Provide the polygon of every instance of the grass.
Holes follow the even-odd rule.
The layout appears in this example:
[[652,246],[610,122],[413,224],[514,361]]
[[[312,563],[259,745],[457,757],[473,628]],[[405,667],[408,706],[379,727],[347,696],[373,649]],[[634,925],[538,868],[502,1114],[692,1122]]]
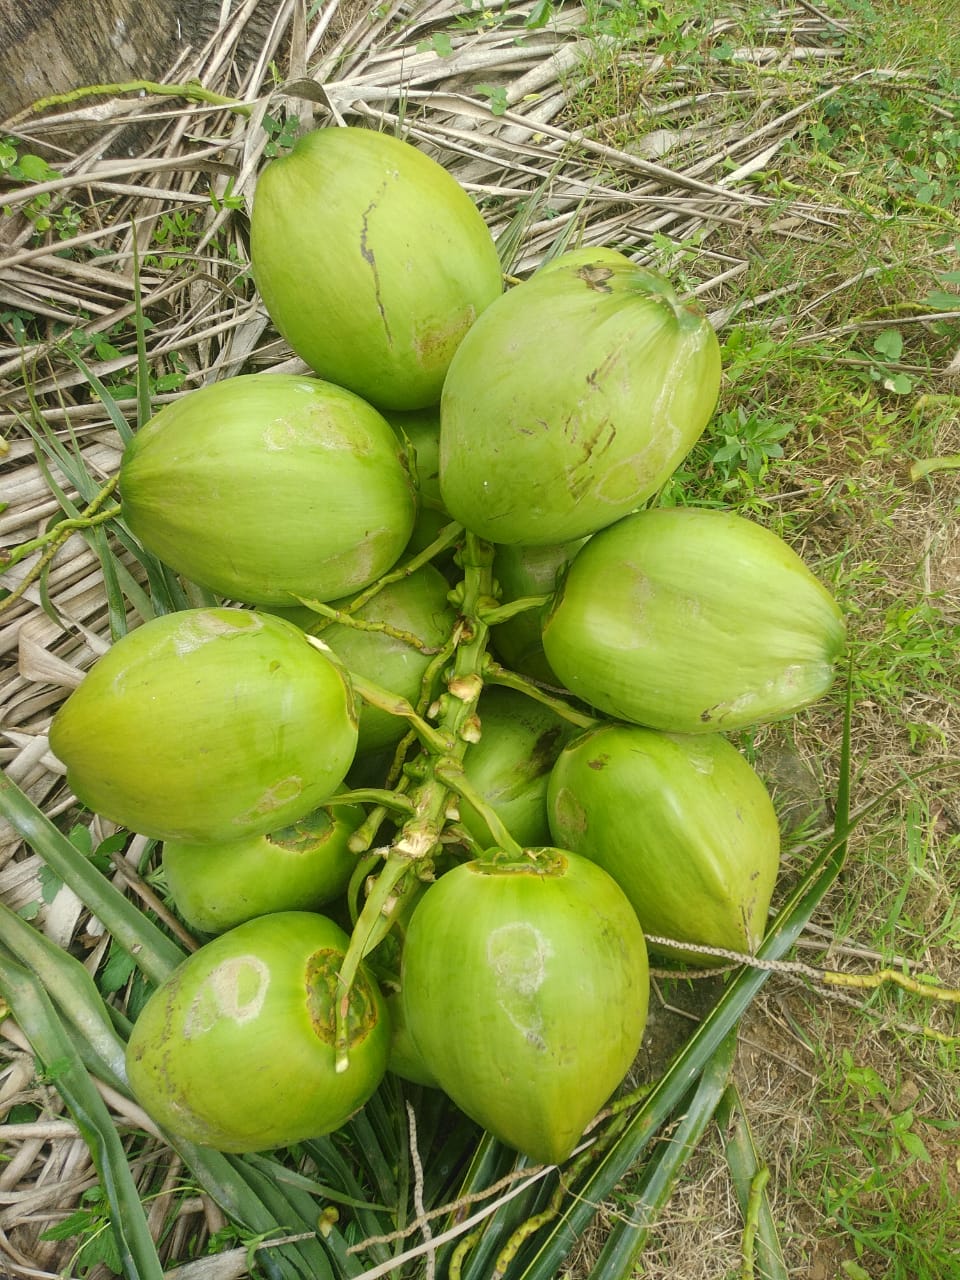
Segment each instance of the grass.
[[[952,367],[960,342],[960,116],[960,20],[952,0],[830,4],[817,11],[757,4],[589,2],[559,122],[599,144],[715,183],[754,163],[737,185],[759,201],[723,219],[688,193],[687,216],[636,217],[628,198],[646,179],[608,153],[590,153],[589,180],[609,188],[610,243],[670,275],[713,313],[724,345],[724,385],[714,422],[661,499],[728,506],[767,523],[802,551],[848,612],[855,661],[852,671],[853,804],[871,808],[857,828],[844,869],[799,942],[798,957],[812,964],[867,974],[886,966],[960,987],[958,712],[955,675],[960,634],[960,477],[946,470],[912,481],[911,463],[960,451],[960,382]],[[957,1008],[888,986],[831,999],[820,987],[779,974],[752,1000],[733,1073],[760,1163],[772,1174],[766,1192],[790,1274],[817,1280],[951,1280],[959,1248]],[[199,381],[229,347],[196,346],[189,303],[208,274],[219,281],[213,321],[227,324],[223,298],[249,290],[239,195],[225,183],[217,196],[168,207],[151,225],[143,253],[149,322],[171,339],[150,366],[151,393],[161,397]],[[744,1199],[736,1195],[723,1134],[709,1125],[671,1198],[659,1200],[635,1276],[743,1280]],[[834,698],[789,722],[744,735],[742,744],[770,784],[788,824],[782,893],[802,877],[837,793],[843,687]],[[133,392],[137,342],[132,320],[81,308],[57,318],[19,306],[1,314],[12,351],[29,350],[40,396],[48,373],[77,370],[63,349],[70,342],[118,400]],[[516,50],[562,19],[567,6],[533,5],[527,23],[507,7],[452,6],[449,21],[418,35],[417,48],[447,62],[463,38],[508,32]],[[24,205],[26,244],[69,243],[65,253],[95,263],[88,246],[71,246],[101,215],[74,196],[30,199]],[[587,1277],[659,1171],[653,1161],[621,1181],[569,1267]],[[62,1225],[78,1265],[111,1255],[103,1237],[110,1206],[92,1191]],[[165,1235],[170,1260],[256,1241],[277,1217],[207,1234],[194,1217],[195,1237]],[[113,944],[97,978],[104,996],[134,1014],[146,987]],[[483,66],[474,76],[474,94],[499,119],[510,110],[510,75]],[[49,178],[19,141],[0,150],[0,162],[19,183]],[[527,241],[542,252],[566,223],[565,205],[555,194]],[[165,1195],[171,1234],[180,1206],[158,1169],[139,1185],[142,1200]],[[703,1013],[694,991],[660,985],[665,1003],[689,1008],[683,1035]],[[316,1178],[342,1166],[349,1153],[330,1145],[301,1164]],[[511,216],[508,181],[476,193],[495,220]],[[171,274],[186,283],[169,305],[149,302],[156,280]],[[241,349],[249,367],[268,367],[278,354],[267,339]],[[268,146],[285,142],[280,110],[268,113]],[[45,912],[58,888],[47,875],[32,905]],[[177,1195],[205,1196],[203,1179],[184,1174]],[[162,890],[149,846],[136,869]],[[376,1194],[375,1170],[357,1174],[365,1195]],[[345,1243],[366,1234],[346,1213]],[[741,142],[762,129],[769,154]],[[114,623],[124,608],[121,576],[113,602]],[[111,852],[88,835],[85,856]],[[211,239],[210,217],[226,216]],[[594,234],[590,215],[576,229]]]
[[[812,558],[847,610],[854,649],[854,794],[860,804],[899,781],[901,790],[857,833],[846,872],[824,911],[830,933],[868,964],[892,961],[958,983],[957,767],[923,776],[923,770],[955,758],[960,731],[954,673],[960,645],[957,483],[945,473],[914,484],[911,462],[957,451],[960,386],[945,372],[958,351],[960,304],[960,67],[947,61],[960,33],[952,5],[835,5],[829,12],[848,27],[835,62],[791,59],[776,68],[733,63],[730,48],[770,43],[771,12],[763,6],[631,6],[592,8],[597,31],[616,41],[587,58],[591,87],[574,100],[572,123],[617,148],[630,148],[650,130],[674,131],[660,142],[680,147],[698,115],[693,105],[670,115],[650,71],[651,57],[689,66],[691,87],[723,97],[717,128],[740,119],[756,127],[798,104],[810,103],[790,136],[751,181],[775,201],[741,232],[723,227],[683,242],[657,232],[633,251],[694,289],[717,269],[713,253],[737,267],[736,301],[724,327],[725,383],[715,422],[667,490],[666,501],[721,502],[764,520]],[[763,1156],[786,1175],[771,1186],[793,1274],[898,1280],[954,1275],[960,1238],[955,1161],[958,1123],[956,1049],[925,1042],[918,1029],[929,1024],[956,1035],[956,1017],[901,994],[875,993],[861,1011],[788,992],[777,1050],[802,1065],[762,1099],[758,1125]],[[692,1185],[679,1195],[695,1208],[666,1219],[667,1251],[643,1268],[645,1277],[718,1275],[718,1261],[736,1246],[735,1224]],[[775,789],[785,750],[807,770],[813,794],[830,795],[834,741],[829,714],[820,708],[787,729],[763,731],[750,744],[762,770],[767,759]],[[706,1265],[698,1256],[718,1215],[731,1226]],[[697,1170],[723,1203],[725,1184],[708,1162]],[[804,1135],[794,1158],[781,1145],[795,1129]],[[786,209],[797,198],[813,216],[807,223]],[[909,1079],[920,1104],[903,1104],[903,1079]],[[759,1090],[743,1090],[748,1112]],[[802,848],[786,864],[802,866]]]
[[956,1171],[936,1157],[939,1150],[956,1144],[958,1121],[937,1115],[945,1099],[922,1098],[911,1068],[887,1055],[879,1062],[876,1046],[867,1042],[824,1055],[817,1099],[817,1128],[797,1150],[793,1174],[797,1194],[812,1197],[812,1209],[853,1254],[847,1274],[857,1275],[856,1265],[869,1275],[877,1272],[894,1280],[927,1280],[950,1275],[956,1259],[955,1244],[960,1223],[956,1202]]

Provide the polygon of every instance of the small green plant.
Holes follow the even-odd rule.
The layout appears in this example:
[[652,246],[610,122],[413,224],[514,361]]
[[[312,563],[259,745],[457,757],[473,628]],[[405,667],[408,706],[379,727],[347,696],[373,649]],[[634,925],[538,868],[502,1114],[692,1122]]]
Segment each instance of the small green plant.
[[222,196],[218,196],[216,192],[211,189],[210,194],[210,202],[216,213],[223,209],[238,210],[244,208],[244,198],[234,192],[234,178],[230,176]]
[[[128,320],[120,320],[105,330],[92,330],[79,325],[58,334],[58,346],[72,358],[88,358],[91,349],[97,360],[105,362],[123,360],[135,338]],[[178,390],[182,386],[188,371],[183,355],[175,350],[164,357],[165,368],[148,370],[147,383],[150,396]],[[132,370],[123,369],[103,376],[103,386],[118,400],[136,398],[136,384],[132,377]],[[144,316],[142,322],[145,330],[151,329],[154,323]],[[84,320],[90,319],[84,314],[77,318]]]
[[837,1059],[822,1066],[822,1117],[834,1140],[820,1138],[817,1149],[800,1152],[799,1162],[816,1165],[820,1178],[822,1205],[833,1243],[845,1242],[855,1256],[843,1273],[850,1277],[883,1275],[884,1280],[939,1280],[953,1273],[960,1214],[945,1169],[936,1169],[928,1146],[933,1138],[956,1133],[957,1123],[934,1116],[905,1079],[889,1079],[850,1049],[843,1049]]
[[[41,1111],[36,1105],[29,1103],[18,1103],[9,1108],[4,1117],[5,1123],[14,1124],[32,1123],[40,1119]],[[5,1154],[2,1159],[10,1159]]]
[[507,89],[503,86],[498,86],[487,84],[475,85],[475,91],[487,99],[490,110],[493,115],[498,116],[505,114],[508,108]]
[[96,976],[97,986],[106,999],[124,992],[123,1006],[130,1020],[137,1018],[154,989],[152,984],[145,980],[131,957],[112,940],[105,959]]
[[612,3],[608,0],[589,0],[585,6],[587,15],[584,31],[590,36],[611,39],[622,45],[646,44],[663,56],[693,64],[701,60],[709,24],[704,23],[703,5],[699,4],[666,5],[655,0],[627,0],[623,3]]
[[[61,241],[74,236],[81,227],[83,212],[69,202],[53,211],[51,192],[41,192],[18,208],[32,224],[38,236],[53,229]],[[5,178],[21,184],[42,183],[58,179],[63,175],[39,155],[19,151],[15,139],[0,139],[0,178]],[[10,206],[3,206],[4,216],[11,216],[15,210]]]
[[111,339],[120,338],[125,328],[122,321],[105,330],[87,330],[79,326],[62,334],[59,340],[62,347],[68,347],[78,354],[91,348],[97,360],[108,361],[122,358],[123,352]]
[[538,29],[547,25],[553,16],[554,12],[554,6],[551,0],[537,0],[523,24],[529,29]]
[[264,155],[269,158],[274,158],[293,148],[296,141],[300,124],[299,116],[292,114],[288,114],[282,117],[278,115],[274,116],[268,113],[263,118],[262,127],[268,135],[269,140],[264,148]]
[[887,367],[899,363],[903,355],[904,345],[903,334],[899,328],[884,328],[878,334],[873,343],[873,353],[883,363],[871,370],[871,376],[887,390],[897,395],[908,395],[913,389],[913,379],[905,373]]
[[[100,872],[104,874],[110,870],[112,854],[123,849],[129,837],[127,832],[122,831],[108,837],[95,847],[90,828],[82,823],[76,823],[68,833],[68,838],[73,846]],[[50,904],[63,885],[62,880],[45,864],[40,868],[41,899],[43,904]]]
[[[180,266],[186,261],[187,254],[198,236],[200,228],[200,213],[196,208],[174,210],[162,214],[154,228],[151,243],[151,251],[144,255],[143,266],[161,269],[164,273]],[[153,245],[162,252],[153,252]]]
[[771,460],[783,457],[782,441],[793,429],[793,423],[769,416],[761,409],[751,409],[740,404],[719,414],[713,429],[713,435],[722,441],[710,454],[710,463],[725,491],[740,484],[738,477],[744,472],[753,480],[763,480]]
[[[182,354],[178,352],[171,352],[164,358],[169,368],[164,372],[148,371],[147,383],[151,397],[157,395],[179,390],[183,385],[188,373],[187,365]],[[119,400],[136,398],[136,383],[127,376],[117,376],[105,378],[105,386]]]
[[8,327],[13,342],[18,346],[24,346],[28,340],[28,326],[34,319],[30,312],[19,309],[5,309],[0,312],[0,326]]
[[865,79],[843,87],[822,105],[820,118],[811,123],[808,136],[822,154],[845,168],[869,152],[873,172],[863,180],[879,206],[902,215],[905,201],[911,205],[946,211],[955,209],[960,190],[960,110],[957,106],[960,82],[944,74],[928,91],[907,93],[897,80]]
[[445,32],[437,32],[432,34],[430,38],[419,42],[416,47],[417,52],[424,52],[431,51],[442,57],[452,56],[453,48],[450,36]]
[[885,608],[879,627],[874,623],[859,650],[854,680],[861,695],[901,706],[922,693],[941,697],[949,695],[951,687],[951,637],[949,624],[933,599],[922,599],[915,602],[897,601]]
[[55,1226],[47,1229],[38,1237],[43,1241],[65,1241],[75,1239],[79,1241],[71,1266],[83,1277],[100,1264],[115,1275],[121,1275],[123,1270],[120,1254],[110,1218],[110,1208],[101,1187],[93,1187],[82,1194],[80,1207]]
[[842,1085],[838,1101],[851,1102],[856,1107],[861,1123],[855,1131],[872,1143],[876,1142],[887,1149],[887,1162],[908,1163],[916,1159],[929,1164],[930,1156],[919,1134],[913,1131],[916,1119],[913,1107],[896,1110],[897,1100],[895,1091],[891,1090],[872,1066],[856,1064],[851,1051],[844,1049],[841,1056]]
[[702,235],[695,235],[681,242],[660,231],[653,231],[649,242],[650,264],[653,268],[674,281],[677,290],[691,292],[695,287],[697,282],[693,269],[698,259]]
[[498,9],[484,4],[482,0],[463,0],[463,12],[456,17],[455,22],[458,28],[472,31],[493,29],[501,25],[507,8],[506,4],[501,5]]

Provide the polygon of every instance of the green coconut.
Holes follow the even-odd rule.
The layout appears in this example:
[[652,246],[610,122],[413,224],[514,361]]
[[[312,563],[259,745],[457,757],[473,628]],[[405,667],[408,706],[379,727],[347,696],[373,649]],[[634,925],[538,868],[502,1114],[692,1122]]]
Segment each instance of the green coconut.
[[769,529],[730,512],[698,508],[659,508],[636,513],[594,536],[578,554],[561,585],[543,627],[543,649],[552,668],[570,692],[613,717],[670,732],[690,734],[732,730],[786,717],[823,696],[831,686],[844,644],[844,622],[839,606],[794,550]]
[[405,413],[385,411],[384,416],[397,433],[412,456],[418,496],[418,510],[413,532],[407,548],[408,553],[417,553],[431,544],[443,527],[451,522],[452,518],[443,506],[439,482],[439,441],[440,429],[439,406]]
[[[429,563],[404,578],[388,584],[350,615],[370,629],[359,629],[346,623],[315,621],[309,630],[334,652],[345,667],[416,705],[421,695],[423,679],[440,648],[448,641],[457,618],[447,599],[449,588],[445,577]],[[369,753],[397,743],[409,728],[407,720],[364,702],[359,713],[358,752]]]
[[257,287],[271,318],[291,347],[322,377],[347,387],[384,409],[412,410],[437,403],[452,355],[475,319],[502,291],[502,277],[495,245],[482,217],[467,193],[441,165],[409,143],[371,129],[328,127],[303,135],[288,154],[272,160],[260,175],[255,193],[251,231],[251,259]]
[[402,997],[398,991],[386,997],[392,1030],[392,1035],[388,1065],[388,1070],[394,1074],[411,1083],[434,1089],[439,1087],[434,1076],[426,1066],[410,1035],[405,1022]]
[[370,1098],[385,1073],[390,1044],[389,1016],[375,982],[362,967],[352,987],[347,1017],[349,1060],[347,1070],[337,1071],[334,1037],[337,983],[348,942],[347,935],[331,921],[315,913],[287,912],[255,918],[213,940],[189,957],[151,996],[131,1032],[126,1058],[129,1082],[138,1100],[157,1123],[174,1135],[221,1151],[242,1153],[297,1143],[337,1129]]
[[544,545],[577,539],[604,527],[638,507],[666,481],[706,427],[719,393],[721,363],[717,337],[703,313],[678,299],[667,281],[611,250],[597,251],[588,261],[583,250],[559,258],[493,303],[470,330],[452,361],[441,399],[440,479],[443,502],[453,517],[479,536],[499,544]]
[[[732,744],[718,734],[687,736],[667,734],[637,726],[609,724],[587,732],[564,747],[549,777],[547,808],[552,840],[603,866],[630,898],[651,949],[664,950],[649,935],[742,953],[755,951],[764,934],[779,863],[780,838],[775,808],[761,779]],[[700,964],[712,963],[710,955],[680,953]]]
[[358,860],[348,847],[349,838],[365,818],[360,806],[337,806],[322,807],[290,827],[225,843],[164,842],[161,859],[169,892],[182,918],[193,929],[206,933],[221,933],[256,916],[291,910],[317,910],[341,894],[346,888]]
[[[494,575],[499,585],[503,604],[527,597],[552,596],[565,570],[585,541],[578,539],[571,542],[535,547],[504,545],[496,547],[494,559]],[[542,627],[546,607],[530,608],[491,628],[492,647],[505,665],[515,671],[547,684],[556,685],[560,683],[545,657],[542,642]]]
[[639,1049],[645,1024],[649,990],[646,948],[632,906],[610,875],[588,860],[563,850],[539,849],[523,862],[484,860],[458,865],[429,886],[412,916],[403,950],[401,984],[404,1023],[428,1073],[465,1113],[505,1143],[537,1162],[558,1163],[570,1156],[585,1127],[624,1078]]
[[[541,846],[551,843],[546,800],[550,772],[565,743],[580,730],[549,708],[516,691],[508,688],[487,687],[482,691],[477,707],[481,735],[479,741],[471,745],[463,760],[466,780],[506,826],[515,841],[522,846]],[[484,850],[495,842],[485,820],[470,802],[462,798],[458,799],[460,822]]]
[[337,663],[318,651],[298,628],[282,619],[243,609],[216,608],[189,610],[157,617],[122,638],[101,657],[55,715],[49,733],[50,748],[67,769],[67,782],[82,803],[116,823],[154,838],[198,842],[235,840],[283,827],[306,816],[335,793],[355,757],[358,718],[348,678]]
[[558,269],[563,271],[582,266],[598,267],[608,265],[618,270],[622,268],[625,255],[619,251],[604,247],[592,246],[581,246],[566,251],[546,260],[535,271],[534,278],[542,279],[544,275]]
[[415,492],[398,439],[381,415],[361,398],[330,383],[296,375],[256,374],[240,376],[197,390],[163,408],[136,435],[125,451],[120,476],[123,518],[147,548],[184,576],[225,596],[252,604],[294,606],[301,597],[327,601],[361,589],[392,567],[409,541],[416,514]]

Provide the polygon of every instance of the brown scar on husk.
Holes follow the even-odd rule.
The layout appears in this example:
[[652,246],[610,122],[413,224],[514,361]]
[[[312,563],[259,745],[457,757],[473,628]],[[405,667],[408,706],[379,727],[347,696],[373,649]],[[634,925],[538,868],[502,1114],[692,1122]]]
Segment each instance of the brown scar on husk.
[[603,266],[597,266],[586,264],[575,273],[583,280],[587,287],[595,291],[608,294],[613,291],[607,283],[614,273],[611,268]]

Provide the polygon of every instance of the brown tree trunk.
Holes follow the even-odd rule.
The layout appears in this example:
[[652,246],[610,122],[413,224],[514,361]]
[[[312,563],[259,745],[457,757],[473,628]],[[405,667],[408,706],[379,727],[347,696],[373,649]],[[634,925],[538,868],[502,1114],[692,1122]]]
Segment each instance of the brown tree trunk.
[[179,49],[199,38],[205,10],[217,11],[215,0],[194,0],[171,5],[169,0],[0,0],[0,119],[6,118],[38,99],[83,85],[155,78],[172,63]]

